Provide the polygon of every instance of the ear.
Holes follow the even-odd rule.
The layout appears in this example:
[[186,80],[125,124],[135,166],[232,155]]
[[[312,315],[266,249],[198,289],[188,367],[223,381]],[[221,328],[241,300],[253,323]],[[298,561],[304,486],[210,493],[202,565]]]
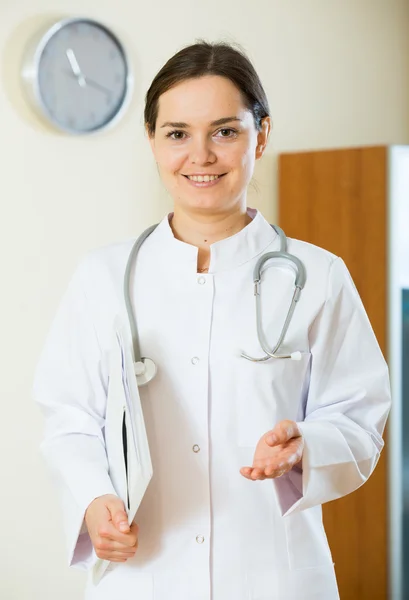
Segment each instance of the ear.
[[261,129],[258,133],[257,137],[256,160],[260,159],[263,155],[268,142],[269,137],[271,129],[271,117],[265,117],[261,122]]
[[156,151],[155,144],[155,136],[150,133],[148,128],[149,127],[145,126],[145,131],[148,138],[149,143],[152,151],[156,159],[155,153]]

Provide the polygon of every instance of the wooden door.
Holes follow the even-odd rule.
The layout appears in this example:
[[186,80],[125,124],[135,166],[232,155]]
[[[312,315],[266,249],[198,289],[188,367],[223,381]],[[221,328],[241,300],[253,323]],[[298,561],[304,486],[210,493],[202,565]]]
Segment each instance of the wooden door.
[[[387,147],[370,147],[366,148],[284,154],[279,157],[279,223],[288,236],[307,241],[327,249],[343,258],[352,275],[384,354],[386,350],[386,311],[387,283],[386,265],[387,231],[386,223],[387,205]],[[324,521],[336,568],[341,600],[383,600],[387,598],[387,501],[386,452],[384,451],[373,475],[362,488],[342,499],[324,505]]]

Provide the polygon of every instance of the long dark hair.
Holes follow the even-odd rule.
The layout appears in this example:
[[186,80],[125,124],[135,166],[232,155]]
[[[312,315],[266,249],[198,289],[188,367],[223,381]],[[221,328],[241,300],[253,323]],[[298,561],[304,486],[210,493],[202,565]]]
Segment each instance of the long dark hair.
[[171,57],[156,75],[146,95],[144,117],[145,125],[150,136],[155,135],[159,99],[161,95],[177,84],[185,80],[211,75],[221,76],[227,78],[240,90],[246,107],[252,112],[257,130],[261,129],[261,120],[270,115],[269,107],[266,95],[258,75],[248,57],[240,50],[227,43],[222,42],[214,43],[200,41],[184,48]]

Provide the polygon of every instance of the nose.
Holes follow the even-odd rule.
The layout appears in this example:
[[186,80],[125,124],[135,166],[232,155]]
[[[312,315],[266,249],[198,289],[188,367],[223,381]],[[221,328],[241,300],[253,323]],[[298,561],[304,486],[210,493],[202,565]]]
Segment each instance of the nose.
[[204,166],[204,165],[213,164],[216,160],[216,156],[212,148],[211,141],[206,137],[202,137],[204,138],[196,139],[192,144],[190,150],[190,160],[192,164]]

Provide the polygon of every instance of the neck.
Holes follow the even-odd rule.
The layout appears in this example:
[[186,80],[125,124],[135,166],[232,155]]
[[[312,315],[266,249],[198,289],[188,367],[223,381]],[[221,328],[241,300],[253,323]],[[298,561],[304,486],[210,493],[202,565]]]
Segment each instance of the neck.
[[170,224],[172,230],[175,237],[182,241],[198,248],[198,263],[197,267],[199,272],[206,272],[209,265],[210,259],[210,245],[233,235],[237,233],[250,223],[252,219],[247,213],[245,207],[239,207],[236,211],[225,214],[201,215],[193,215],[175,207],[174,214]]

